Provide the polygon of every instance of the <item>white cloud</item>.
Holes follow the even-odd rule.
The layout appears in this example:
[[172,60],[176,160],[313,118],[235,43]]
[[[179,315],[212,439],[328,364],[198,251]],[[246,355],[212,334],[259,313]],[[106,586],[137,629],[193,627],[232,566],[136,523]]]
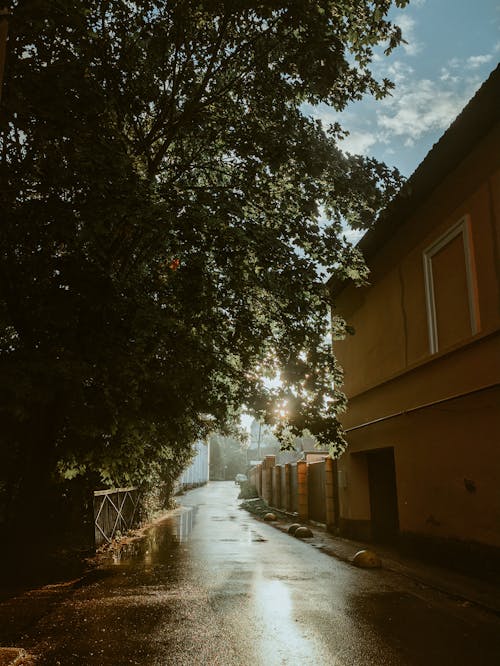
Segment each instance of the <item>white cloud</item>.
[[396,94],[384,105],[386,111],[379,115],[377,121],[379,127],[393,135],[402,137],[406,146],[413,146],[414,142],[428,132],[445,130],[455,118],[472,95],[479,82],[470,82],[466,90],[461,89],[460,91],[428,79],[423,79],[413,82],[408,82],[396,90]]
[[403,61],[395,60],[386,68],[385,72],[392,81],[398,86],[408,80],[414,72],[414,69],[409,65]]
[[376,133],[368,131],[360,131],[352,130],[346,138],[342,140],[341,147],[344,150],[350,153],[355,154],[367,155],[370,151],[369,149],[379,140]]
[[391,95],[378,103],[376,109],[368,113],[365,106],[365,113],[337,113],[327,107],[316,107],[311,114],[327,124],[340,121],[343,127],[349,131],[349,135],[341,142],[340,147],[347,152],[354,154],[368,155],[374,152],[375,146],[385,144],[387,150],[396,138],[401,146],[411,148],[428,133],[441,133],[448,128],[481,83],[480,77],[475,74],[469,78],[456,76],[456,69],[460,63],[452,62],[438,72],[435,80],[427,78],[415,80],[414,68],[401,60],[394,60],[386,70],[386,74],[395,82],[396,86]]
[[343,228],[343,232],[345,236],[347,241],[354,245],[358,242],[365,232],[360,230],[355,230],[351,228],[346,224]]
[[303,109],[305,113],[315,119],[322,121],[324,128],[339,121],[339,113],[332,108],[326,106],[322,104],[318,106],[304,105]]
[[380,102],[376,131],[377,141],[389,143],[394,137],[399,137],[405,147],[411,147],[428,132],[441,133],[446,130],[480,86],[484,78],[479,69],[494,59],[493,53],[463,57],[453,57],[436,74],[436,79],[425,78],[414,80],[414,69],[401,60],[393,62],[388,69],[388,74],[397,85],[391,96]]
[[343,150],[352,154],[361,154],[365,155],[369,153],[369,149],[379,140],[377,134],[369,129],[356,129],[354,126],[357,121],[356,115],[352,113],[348,114],[341,114],[326,107],[323,106],[311,108],[310,112],[313,117],[321,120],[324,126],[340,121],[344,129],[349,131],[349,135],[342,139],[340,146]]
[[403,38],[407,43],[402,45],[407,55],[413,56],[419,53],[422,50],[423,44],[417,41],[414,28],[415,28],[416,22],[409,14],[403,14],[397,18],[395,22],[401,29]]
[[457,76],[452,75],[449,69],[445,67],[441,67],[440,74],[440,78],[439,76],[440,81],[445,82],[451,83],[455,84],[459,82],[459,77]]
[[[375,71],[376,76],[387,76],[397,85],[389,96],[376,103],[367,99],[341,113],[336,112],[325,105],[309,108],[309,114],[322,120],[325,125],[338,121],[349,134],[339,145],[345,151],[354,154],[382,154],[387,158],[395,151],[405,156],[412,152],[407,150],[417,145],[420,154],[422,145],[435,141],[449,126],[472,97],[485,78],[484,71],[495,58],[494,49],[500,50],[500,43],[489,53],[451,58],[425,77],[418,78],[419,62],[403,58],[384,61],[384,68],[378,62]],[[410,18],[400,21],[403,28],[412,30],[415,22]]]
[[489,62],[493,59],[493,54],[486,54],[484,55],[470,56],[466,62],[466,66],[470,69],[476,69]]

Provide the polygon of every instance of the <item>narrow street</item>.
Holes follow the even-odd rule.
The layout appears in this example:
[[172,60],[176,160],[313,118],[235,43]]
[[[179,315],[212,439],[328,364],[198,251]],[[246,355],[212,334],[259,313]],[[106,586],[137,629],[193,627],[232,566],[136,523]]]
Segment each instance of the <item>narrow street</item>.
[[122,557],[95,572],[94,579],[67,597],[33,626],[17,644],[40,657],[36,663],[50,666],[162,665],[277,665],[380,666],[485,665],[500,663],[500,617],[428,589],[403,576],[383,570],[358,570],[256,519],[238,507],[238,488],[231,482],[212,482],[181,497],[182,509],[150,530],[145,540],[132,544]]

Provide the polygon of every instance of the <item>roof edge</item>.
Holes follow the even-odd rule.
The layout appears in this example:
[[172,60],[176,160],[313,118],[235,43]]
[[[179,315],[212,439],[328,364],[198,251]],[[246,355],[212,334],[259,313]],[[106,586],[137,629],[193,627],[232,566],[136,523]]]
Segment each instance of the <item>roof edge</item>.
[[[402,187],[390,204],[382,211],[374,226],[364,234],[356,246],[360,250],[367,261],[409,216],[436,188],[453,169],[470,153],[473,148],[500,120],[500,63],[463,109]],[[348,280],[333,276],[326,282],[332,297],[344,289]]]

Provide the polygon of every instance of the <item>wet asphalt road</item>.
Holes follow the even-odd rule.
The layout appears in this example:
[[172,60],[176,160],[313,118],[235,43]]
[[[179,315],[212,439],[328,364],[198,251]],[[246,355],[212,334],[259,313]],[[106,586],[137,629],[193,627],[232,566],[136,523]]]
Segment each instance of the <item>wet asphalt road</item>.
[[131,545],[120,559],[95,572],[95,578],[50,611],[27,634],[22,645],[41,656],[36,663],[51,666],[164,665],[282,665],[375,666],[492,665],[500,663],[500,618],[424,588],[404,577],[383,570],[358,570],[250,516],[238,507],[236,486],[231,482],[214,482],[188,493],[182,498],[183,509],[149,531],[145,540]]

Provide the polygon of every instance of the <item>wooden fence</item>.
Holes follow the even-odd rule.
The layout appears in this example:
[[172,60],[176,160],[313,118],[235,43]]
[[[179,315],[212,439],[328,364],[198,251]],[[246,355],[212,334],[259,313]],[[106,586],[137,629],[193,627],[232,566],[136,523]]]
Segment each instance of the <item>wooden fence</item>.
[[281,465],[275,465],[275,456],[267,456],[262,462],[251,469],[249,473],[249,480],[256,488],[258,493],[271,507],[288,513],[302,520],[309,520],[326,525],[330,529],[335,529],[338,525],[338,508],[336,498],[336,462],[327,456],[323,460],[303,461]]
[[308,498],[309,518],[320,523],[326,523],[326,498],[325,477],[326,479],[325,461],[312,462],[308,466]]
[[298,470],[296,462],[295,464],[290,464],[290,497],[289,510],[294,513],[298,513]]
[[130,529],[138,525],[139,494],[138,488],[134,487],[94,491],[94,524],[95,546],[97,547],[105,543],[109,543],[116,537],[118,533],[124,533]]

